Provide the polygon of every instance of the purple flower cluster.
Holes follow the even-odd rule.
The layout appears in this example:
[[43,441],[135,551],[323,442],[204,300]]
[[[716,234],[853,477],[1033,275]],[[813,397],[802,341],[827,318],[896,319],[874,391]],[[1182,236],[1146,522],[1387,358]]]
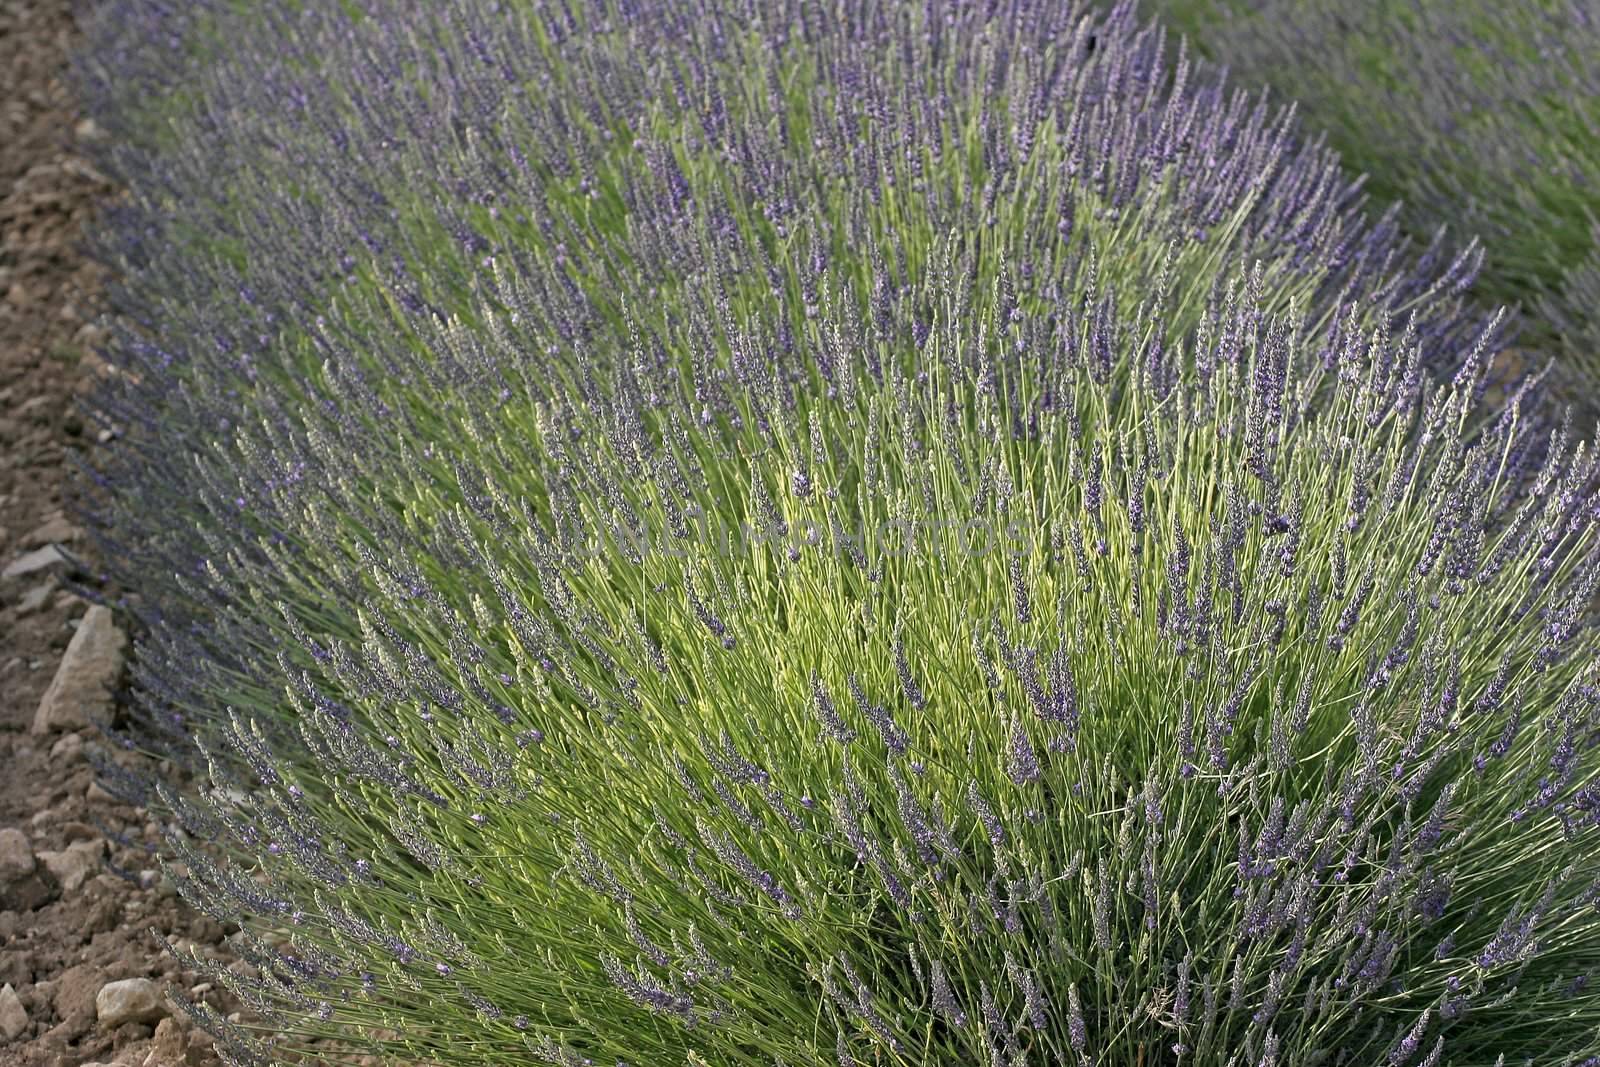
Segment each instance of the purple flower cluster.
[[[129,201],[107,221],[102,248],[124,268],[114,377],[97,404],[123,439],[91,476],[82,506],[143,613],[135,692],[143,740],[202,770],[205,788],[149,787],[190,900],[242,926],[258,979],[220,978],[285,1035],[407,1027],[385,1053],[444,1062],[1016,1063],[1024,1057],[1308,1065],[1439,1057],[1594,1055],[1600,995],[1574,980],[1600,945],[1595,873],[1600,469],[1542,409],[1532,381],[1490,373],[1501,327],[1462,304],[1478,253],[1408,248],[1293,117],[1181,57],[1124,5],[875,0],[828,9],[797,0],[289,5],[115,3],[90,71],[146,95],[104,105]],[[1022,552],[968,556],[856,534],[919,520],[1050,531]],[[240,1028],[218,1026],[230,1057],[266,1062]],[[801,552],[787,534],[831,530],[841,551]],[[787,535],[710,545],[704,530],[743,527]]]
[[1518,347],[1555,358],[1563,398],[1593,418],[1596,376],[1600,368],[1600,229],[1592,209],[1600,192],[1600,17],[1586,0],[1505,3],[1489,0],[1151,0],[1145,6],[1246,80],[1267,84],[1300,102],[1304,118],[1322,127],[1350,164],[1368,174],[1375,193],[1404,202],[1403,223],[1416,233],[1432,233],[1441,226],[1482,236],[1490,255],[1479,289],[1495,301],[1524,304]]

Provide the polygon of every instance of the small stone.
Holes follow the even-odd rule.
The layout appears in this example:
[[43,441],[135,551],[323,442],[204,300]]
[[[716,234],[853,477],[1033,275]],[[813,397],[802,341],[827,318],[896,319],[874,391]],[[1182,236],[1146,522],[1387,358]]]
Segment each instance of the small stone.
[[82,736],[77,733],[67,733],[53,744],[50,750],[51,759],[57,761],[67,761],[73,759],[81,752],[84,742]]
[[0,1034],[8,1041],[14,1041],[31,1026],[28,1014],[11,984],[7,983],[0,990]]
[[124,920],[124,899],[115,895],[121,887],[116,885],[105,886],[102,879],[112,879],[113,876],[101,875],[92,880],[88,885],[99,890],[100,896],[90,896],[91,903],[80,915],[79,937],[85,942],[91,941],[95,934],[114,930]]
[[166,1012],[160,991],[154,982],[144,978],[131,978],[108,983],[101,988],[95,998],[96,1013],[99,1022],[104,1029],[112,1029],[126,1022],[152,1022],[164,1016]]
[[29,615],[43,608],[57,587],[57,579],[52,575],[42,582],[30,589],[19,598],[17,605],[17,612],[20,617]]
[[122,669],[126,638],[113,620],[110,610],[102,605],[91,605],[72,636],[54,678],[40,702],[33,725],[33,732],[38,735],[54,729],[73,729],[110,721],[112,693]]
[[[34,954],[25,946],[18,945],[14,951],[0,952],[0,984],[8,984],[18,987],[24,987],[34,979]],[[4,915],[15,915],[15,912],[5,912]]]
[[42,1035],[41,1044],[47,1047],[56,1047],[76,1042],[90,1031],[93,1026],[92,1004],[89,1013],[65,1017],[60,1023],[48,1030]]
[[53,997],[53,1003],[56,1015],[64,1020],[81,1018],[85,1024],[85,1030],[94,1017],[96,993],[106,983],[107,977],[96,965],[85,963],[69,967],[58,976]]
[[16,413],[20,416],[33,416],[37,414],[42,417],[52,402],[52,396],[41,394],[31,397],[20,404],[16,409]]
[[15,828],[0,829],[0,884],[12,882],[32,874],[36,867],[36,861],[26,834]]
[[186,1040],[183,1032],[174,1019],[168,1017],[162,1019],[157,1025],[154,1033],[150,1050],[143,1062],[143,1067],[179,1067],[184,1061]]
[[30,911],[49,903],[59,897],[59,887],[48,870],[38,865],[26,835],[16,828],[0,829],[0,910]]
[[52,545],[47,545],[29,552],[17,558],[0,571],[0,578],[15,578],[38,572],[65,562],[65,557]]
[[[101,323],[92,321],[85,323],[78,328],[73,337],[73,342],[81,348],[92,349],[103,344],[108,336],[108,330]],[[91,351],[87,356],[98,361]]]
[[55,544],[68,544],[81,539],[83,531],[58,513],[52,516],[23,536],[21,543],[23,548],[33,548]]
[[38,859],[55,878],[64,892],[71,893],[76,892],[100,866],[105,843],[99,840],[78,842],[61,851],[47,851],[38,853]]

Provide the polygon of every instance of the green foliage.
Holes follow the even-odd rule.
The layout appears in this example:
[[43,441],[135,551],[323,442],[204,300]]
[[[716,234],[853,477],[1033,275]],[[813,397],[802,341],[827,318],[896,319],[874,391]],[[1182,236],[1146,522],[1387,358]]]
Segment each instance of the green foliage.
[[1429,234],[1442,225],[1484,238],[1489,256],[1480,289],[1493,300],[1525,306],[1523,346],[1561,359],[1565,398],[1590,411],[1600,360],[1600,224],[1600,16],[1587,3],[1556,0],[1518,3],[1478,0],[1155,0],[1145,5],[1207,54],[1227,64],[1244,84],[1270,84],[1284,99],[1294,99],[1311,128],[1324,129],[1351,169],[1369,176],[1369,189],[1381,199],[1404,201],[1409,225]]
[[[1586,960],[1600,953],[1596,872],[1596,471],[1518,383],[1490,376],[1497,331],[1459,306],[1476,261],[1433,244],[1416,262],[1286,116],[1219,87],[1209,67],[1166,69],[1160,34],[1086,8],[712,3],[697,8],[446,4],[431,8],[208,10],[216,63],[175,104],[174,133],[120,160],[134,196],[108,240],[128,272],[120,374],[105,402],[129,422],[128,446],[96,482],[94,524],[148,607],[138,669],[143,744],[201,767],[203,788],[151,787],[182,891],[207,912],[239,922],[252,976],[193,959],[261,1020],[239,1027],[194,1007],[234,1061],[258,1065],[340,1045],[430,1064],[819,1064],[1412,1062],[1442,1037],[1457,1064],[1510,1056],[1555,1065],[1600,1052]],[[245,29],[277,28],[270,56]]]

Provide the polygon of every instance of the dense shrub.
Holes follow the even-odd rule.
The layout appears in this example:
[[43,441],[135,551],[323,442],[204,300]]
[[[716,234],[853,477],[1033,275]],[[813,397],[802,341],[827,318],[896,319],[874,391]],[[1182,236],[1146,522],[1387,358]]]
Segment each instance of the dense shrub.
[[[209,967],[266,1021],[256,1034],[194,1007],[238,1062],[263,1063],[314,1036],[442,1063],[1407,1063],[1565,1062],[1600,1053],[1600,1003],[1584,969],[1600,949],[1596,879],[1595,476],[1589,452],[1549,429],[1521,382],[1488,379],[1498,328],[1460,310],[1476,254],[1408,253],[1286,114],[1221,87],[1210,69],[1164,66],[1164,39],[1120,7],[707,1],[688,5],[357,5],[339,9],[113,7],[143,47],[101,53],[103,84],[124,76],[152,91],[105,116],[128,144],[112,161],[131,189],[104,242],[125,269],[118,374],[103,403],[127,435],[87,497],[108,559],[141,596],[140,743],[206,765],[204,789],[113,781],[169,815],[172,867],[191,901],[239,924],[258,978]],[[175,78],[148,49],[194,64]]]
[[1270,84],[1299,101],[1306,119],[1327,131],[1350,166],[1366,172],[1378,196],[1407,202],[1407,222],[1425,234],[1442,224],[1481,235],[1491,250],[1481,289],[1495,299],[1527,305],[1523,343],[1559,355],[1566,368],[1565,393],[1593,413],[1600,372],[1600,45],[1600,11],[1584,0],[1187,0],[1154,0],[1149,6],[1208,53],[1220,57],[1247,84]]

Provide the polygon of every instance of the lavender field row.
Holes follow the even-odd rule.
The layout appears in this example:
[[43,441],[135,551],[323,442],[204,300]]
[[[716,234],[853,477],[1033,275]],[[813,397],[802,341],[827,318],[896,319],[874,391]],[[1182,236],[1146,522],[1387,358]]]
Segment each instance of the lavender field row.
[[[145,806],[164,826],[163,862],[187,900],[227,924],[249,968],[186,958],[250,1009],[234,1019],[185,1003],[233,1064],[335,1062],[364,1053],[398,1064],[1274,1066],[1600,1064],[1600,660],[1600,476],[1571,401],[1600,347],[1592,309],[1470,212],[1441,227],[1390,196],[1406,182],[1340,156],[1351,133],[1313,107],[1257,87],[1257,67],[1230,75],[1223,35],[1192,48],[1131,5],[1074,0],[487,0],[284,2],[109,0],[90,15],[82,78],[107,136],[101,164],[126,190],[98,227],[96,253],[116,271],[114,366],[94,408],[121,436],[82,472],[78,506],[138,638],[124,743],[163,758],[167,778],[103,766],[104,787]],[[925,531],[1024,531],[976,552]]]

